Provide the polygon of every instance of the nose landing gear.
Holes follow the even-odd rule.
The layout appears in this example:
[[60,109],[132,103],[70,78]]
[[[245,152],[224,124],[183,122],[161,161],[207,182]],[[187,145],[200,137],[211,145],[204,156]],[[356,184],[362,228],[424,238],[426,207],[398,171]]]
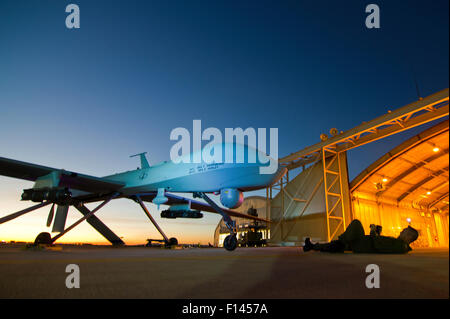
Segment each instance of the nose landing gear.
[[234,221],[230,218],[230,216],[223,211],[219,206],[208,197],[205,193],[201,192],[196,192],[192,194],[195,196],[193,197],[200,197],[204,199],[217,213],[221,214],[225,223],[225,224],[230,231],[231,234],[226,237],[224,241],[224,248],[229,251],[232,251],[236,249],[237,245],[236,230],[235,231],[236,226]]
[[225,239],[223,245],[226,250],[231,251],[235,250],[237,246],[237,241],[236,234],[230,234],[232,235],[228,235]]

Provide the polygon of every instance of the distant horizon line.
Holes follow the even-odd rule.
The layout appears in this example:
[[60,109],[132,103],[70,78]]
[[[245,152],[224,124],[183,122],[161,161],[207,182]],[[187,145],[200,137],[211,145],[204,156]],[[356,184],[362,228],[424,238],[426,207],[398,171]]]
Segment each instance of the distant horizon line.
[[[55,245],[82,245],[103,246],[110,246],[112,247],[115,246],[110,243],[100,242],[59,242],[52,244]],[[13,240],[0,240],[0,245],[19,244],[31,244],[35,243],[33,241]],[[180,243],[176,246],[185,245],[204,245],[208,246],[209,242],[206,244],[199,242],[195,242],[197,243]],[[123,245],[119,245],[122,246],[140,246],[142,245],[144,246],[148,243],[132,243],[128,244],[126,243]],[[160,243],[155,243],[155,245],[159,244]]]

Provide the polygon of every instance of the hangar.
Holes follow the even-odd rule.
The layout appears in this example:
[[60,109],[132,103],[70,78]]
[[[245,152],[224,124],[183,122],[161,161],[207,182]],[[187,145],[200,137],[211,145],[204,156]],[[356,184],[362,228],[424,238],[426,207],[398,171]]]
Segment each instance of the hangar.
[[367,230],[372,222],[383,226],[383,233],[389,236],[398,236],[399,231],[409,224],[420,232],[419,240],[413,244],[417,246],[426,247],[437,247],[448,246],[449,236],[448,232],[449,162],[449,121],[445,120],[406,141],[381,157],[355,178],[350,184],[352,210],[354,218],[360,219]]
[[[367,233],[370,224],[382,225],[385,236],[397,236],[401,230],[409,224],[419,230],[420,234],[419,240],[414,243],[414,247],[448,247],[449,243],[449,153],[449,90],[446,89],[399,108],[345,132],[338,132],[335,128],[330,131],[331,137],[322,134],[321,142],[279,159],[280,164],[288,168],[288,173],[276,184],[266,189],[265,210],[260,198],[258,208],[271,222],[266,233],[270,245],[301,245],[305,238],[309,237],[314,241],[329,241],[335,239],[354,218],[360,219]],[[427,123],[433,123],[434,125],[397,146],[375,161],[350,182],[348,175],[347,151],[412,128],[420,126]],[[216,244],[220,246],[220,238],[224,237],[226,230],[220,227],[220,222],[215,233]],[[238,227],[247,221],[238,220]],[[249,203],[256,201],[249,198]]]

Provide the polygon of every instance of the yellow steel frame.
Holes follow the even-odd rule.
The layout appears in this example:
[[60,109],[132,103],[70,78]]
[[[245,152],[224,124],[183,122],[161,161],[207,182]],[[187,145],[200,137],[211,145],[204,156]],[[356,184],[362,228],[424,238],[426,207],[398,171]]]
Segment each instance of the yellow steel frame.
[[[339,153],[333,150],[324,148],[322,151],[323,177],[326,208],[326,215],[327,235],[328,241],[333,240],[339,230],[345,230],[346,225],[345,216],[344,194],[343,193],[341,162],[339,158]],[[337,221],[337,225],[332,225],[331,219]],[[340,211],[336,208],[341,207]],[[326,156],[328,152],[330,155]]]

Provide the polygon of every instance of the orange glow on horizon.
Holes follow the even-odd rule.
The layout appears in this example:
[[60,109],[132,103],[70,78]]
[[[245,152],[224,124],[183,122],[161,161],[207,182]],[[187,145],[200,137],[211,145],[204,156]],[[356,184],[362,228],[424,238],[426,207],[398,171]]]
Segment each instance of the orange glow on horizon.
[[[63,237],[55,242],[55,244],[81,244],[104,245],[111,245],[111,243],[105,239],[99,234],[91,234],[83,229],[78,231],[75,229],[72,234],[68,233]],[[199,236],[188,236],[180,234],[174,234],[170,237],[177,237],[179,244],[200,244],[205,245],[209,243],[213,244],[214,239],[212,235],[210,240],[207,238]],[[7,243],[15,242],[16,243],[33,243],[38,233],[34,233],[30,235],[20,235],[4,237],[5,236],[0,235],[0,242]],[[147,242],[146,238],[157,239],[162,239],[162,236],[144,236],[142,237],[137,234],[135,236],[127,238],[120,236],[126,245],[145,245]],[[49,233],[54,236],[58,233]]]
[[[99,218],[118,236],[128,245],[139,245],[146,244],[148,238],[155,239],[162,239],[161,235],[144,214],[139,206],[130,201],[119,199],[112,202],[95,214]],[[211,214],[206,214],[202,220],[168,220],[159,218],[160,214],[153,205],[148,205],[149,210],[166,235],[177,238],[180,244],[199,244],[206,245],[214,242],[214,231],[220,219],[221,215]],[[46,222],[50,208],[44,207],[0,225],[0,242],[8,243],[12,241],[19,242],[33,243],[37,235],[41,232],[49,232],[53,236],[58,233],[51,233],[51,227],[46,227]],[[108,241],[85,221],[59,239],[56,244],[78,244],[111,245]],[[0,196],[2,196],[2,204],[0,208],[0,218],[31,206],[30,202],[20,201],[16,191],[9,191],[6,184],[0,190]],[[66,227],[70,226],[82,216],[76,209],[70,208],[66,223]],[[96,204],[87,204],[90,209],[94,208]]]

